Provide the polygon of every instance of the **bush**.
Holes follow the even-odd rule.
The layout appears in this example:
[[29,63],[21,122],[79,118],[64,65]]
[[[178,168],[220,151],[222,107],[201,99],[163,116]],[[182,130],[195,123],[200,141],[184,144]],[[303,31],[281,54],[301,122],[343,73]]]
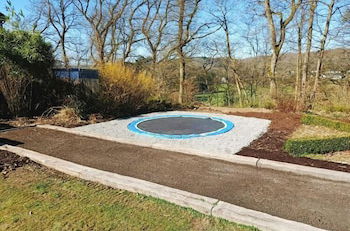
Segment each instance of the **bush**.
[[305,154],[321,154],[339,151],[349,150],[350,148],[350,136],[346,137],[341,137],[327,138],[319,139],[315,138],[303,139],[291,139],[287,140],[284,147],[286,151],[293,155],[297,156],[301,156]]
[[144,71],[138,72],[122,63],[110,63],[99,66],[100,79],[101,83],[101,95],[102,99],[108,107],[108,112],[115,114],[116,113],[127,115],[135,113],[147,103],[155,93],[157,87],[155,82],[151,75]]
[[33,85],[40,85],[46,82],[48,78],[50,78],[51,69],[54,62],[51,46],[43,40],[40,34],[23,31],[9,31],[4,29],[0,29],[0,90],[6,101],[7,108],[11,114],[16,116],[23,115],[27,115],[29,111],[33,110],[38,102],[33,99],[33,95],[37,94],[41,96],[40,92],[41,88],[33,89]]
[[350,132],[350,123],[343,122],[326,118],[320,116],[307,114],[301,118],[302,124],[313,125],[323,126],[334,129],[339,131]]

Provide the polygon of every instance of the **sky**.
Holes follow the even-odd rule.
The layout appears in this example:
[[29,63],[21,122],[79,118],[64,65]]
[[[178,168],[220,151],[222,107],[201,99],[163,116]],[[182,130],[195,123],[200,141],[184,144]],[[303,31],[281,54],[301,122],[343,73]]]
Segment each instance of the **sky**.
[[[29,0],[10,0],[12,4],[15,8],[17,10],[22,10],[25,15],[29,14],[29,6],[30,4]],[[1,5],[0,9],[3,11],[4,9],[4,5],[5,7],[6,0],[0,0]]]
[[[246,16],[246,8],[248,0],[242,1],[236,0],[234,6],[234,10],[232,16],[234,23],[230,24],[232,25],[232,44],[235,50],[236,57],[242,58],[246,57],[251,56],[251,51],[249,51],[249,45],[241,39],[243,38],[246,32],[246,27],[249,26],[249,21],[247,24],[241,23]],[[30,0],[10,0],[16,11],[22,10],[25,16],[30,15]],[[204,19],[210,15],[209,13],[214,7],[215,0],[203,0],[204,2],[205,14],[201,15]],[[224,38],[223,33],[219,31],[212,36],[213,40],[217,39],[217,41],[223,41]],[[140,47],[138,47],[136,52],[142,55],[147,55],[147,49]],[[264,18],[260,16],[259,21],[259,25],[261,22],[261,27],[266,27],[266,22]],[[0,0],[0,11],[4,11],[6,0]],[[332,43],[328,43],[328,48],[337,47],[334,45]],[[349,1],[350,6],[350,0],[339,0],[345,2]],[[293,51],[293,44],[290,49]],[[256,23],[255,21],[251,23]]]

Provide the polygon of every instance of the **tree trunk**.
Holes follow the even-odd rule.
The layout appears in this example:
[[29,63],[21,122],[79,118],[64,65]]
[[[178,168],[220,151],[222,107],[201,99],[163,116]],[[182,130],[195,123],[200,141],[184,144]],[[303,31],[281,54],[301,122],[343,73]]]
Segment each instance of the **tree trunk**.
[[318,84],[318,82],[320,75],[322,67],[323,56],[324,52],[322,50],[321,53],[320,52],[319,57],[317,61],[316,73],[314,81],[313,89],[310,97],[310,107],[313,103],[313,99],[314,100],[316,95]]
[[183,25],[184,27],[185,7],[185,0],[178,0],[179,10],[178,28],[177,41],[177,50],[179,58],[179,82],[178,103],[181,104],[183,103],[184,86],[185,74],[186,76],[185,68],[185,64],[184,49],[183,51],[184,45],[184,37],[183,39],[184,34],[184,30]]
[[276,72],[276,67],[278,59],[278,56],[274,53],[273,53],[271,58],[270,69],[270,77],[269,75],[270,81],[270,95],[272,98],[276,98],[277,96],[277,89]]
[[318,85],[318,82],[321,72],[323,60],[324,55],[325,45],[328,35],[329,31],[329,28],[331,20],[333,13],[333,9],[335,1],[336,0],[332,0],[328,6],[328,13],[326,22],[325,27],[323,32],[322,37],[320,44],[320,49],[318,53],[318,60],[317,62],[316,73],[313,88],[310,98],[310,107],[312,107],[315,99]]
[[64,36],[61,40],[61,41],[62,57],[65,69],[68,69],[69,67],[69,59],[67,55],[65,44],[65,40]]
[[186,69],[185,70],[186,65],[184,56],[182,55],[180,55],[179,60],[179,88],[178,103],[181,104],[183,103],[184,88],[184,84]]
[[305,105],[306,95],[307,86],[308,72],[309,61],[312,44],[313,25],[315,12],[318,2],[318,0],[309,0],[310,7],[309,12],[308,28],[307,37],[307,42],[305,54],[302,67],[301,91],[300,99],[301,101],[301,105]]
[[302,11],[301,21],[298,24],[298,40],[297,42],[298,46],[298,50],[296,68],[296,75],[295,84],[294,99],[296,103],[296,110],[300,110],[299,105],[300,87],[301,70],[302,62],[302,31],[304,20],[304,15]]

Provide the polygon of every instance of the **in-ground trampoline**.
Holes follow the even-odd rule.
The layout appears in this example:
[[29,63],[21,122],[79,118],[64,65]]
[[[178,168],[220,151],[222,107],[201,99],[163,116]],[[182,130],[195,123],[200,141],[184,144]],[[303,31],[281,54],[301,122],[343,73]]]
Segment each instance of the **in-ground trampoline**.
[[179,111],[172,111],[170,112],[161,112],[146,114],[125,119],[118,119],[106,122],[94,124],[73,128],[75,130],[111,138],[117,141],[148,147],[165,149],[179,152],[201,154],[208,156],[225,156],[234,154],[266,132],[271,121],[256,118],[201,112]]
[[221,118],[196,115],[165,115],[163,116],[159,116],[147,117],[135,120],[128,125],[128,129],[133,132],[144,135],[152,136],[161,138],[172,139],[185,139],[197,137],[202,137],[222,134],[227,132],[231,130],[234,126],[232,122]]

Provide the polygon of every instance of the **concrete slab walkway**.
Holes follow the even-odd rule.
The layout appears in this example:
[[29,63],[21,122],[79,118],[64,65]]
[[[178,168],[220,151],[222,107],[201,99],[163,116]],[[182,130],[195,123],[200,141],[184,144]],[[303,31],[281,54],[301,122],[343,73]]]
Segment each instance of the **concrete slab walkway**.
[[262,169],[194,156],[173,152],[141,147],[74,135],[62,132],[36,128],[28,128],[0,133],[0,138],[4,141],[11,142],[21,147],[43,153],[79,164],[144,180],[194,193],[213,198],[247,208],[259,211],[283,218],[309,224],[316,227],[332,230],[350,230],[350,183],[335,182],[266,169]]

